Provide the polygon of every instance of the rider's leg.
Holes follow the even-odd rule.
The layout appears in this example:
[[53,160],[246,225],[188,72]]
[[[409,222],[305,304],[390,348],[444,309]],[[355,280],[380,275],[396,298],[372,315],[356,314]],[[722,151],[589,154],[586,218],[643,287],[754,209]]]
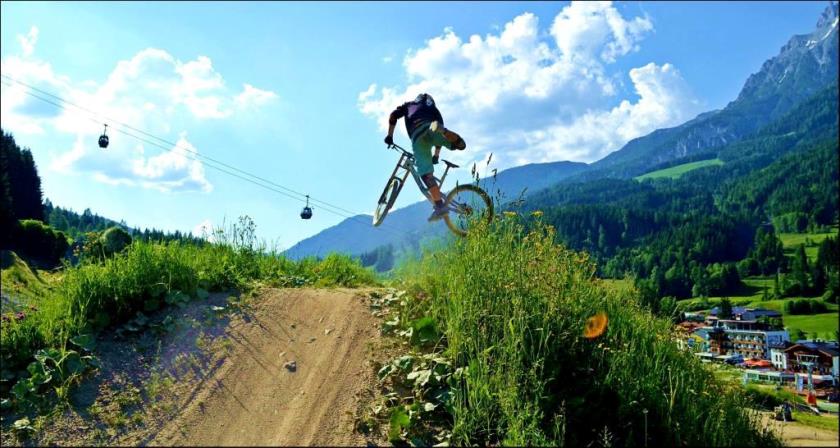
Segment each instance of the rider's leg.
[[430,222],[438,220],[442,218],[448,214],[448,209],[445,205],[442,199],[440,189],[432,173],[428,173],[421,176],[423,181],[429,190],[431,198],[434,203],[434,211],[428,219]]
[[430,132],[429,132],[433,145],[444,146],[451,150],[462,150],[466,148],[466,143],[460,135],[448,129],[437,126],[437,122],[433,122],[430,128]]
[[[431,199],[434,204],[434,211],[428,220],[433,221],[440,219],[447,214],[447,208],[445,207],[439,187],[433,175],[432,142],[431,132],[426,132],[425,129],[418,132],[416,136],[412,141],[412,148],[415,160],[416,171],[428,188]],[[428,123],[424,127],[428,128]]]
[[443,202],[439,186],[436,181],[432,173],[428,173],[420,177],[429,190],[432,201],[436,206],[442,206]]

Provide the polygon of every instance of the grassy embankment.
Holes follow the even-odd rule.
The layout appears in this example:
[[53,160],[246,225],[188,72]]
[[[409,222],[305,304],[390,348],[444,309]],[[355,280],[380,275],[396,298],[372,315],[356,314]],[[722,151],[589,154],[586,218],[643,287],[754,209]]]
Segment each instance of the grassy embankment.
[[[807,333],[809,338],[820,338],[830,340],[836,339],[836,333],[838,329],[838,304],[826,304],[830,312],[807,315],[791,315],[785,312],[784,306],[787,301],[801,299],[805,297],[792,297],[774,300],[762,300],[765,290],[769,292],[773,290],[774,284],[774,277],[767,277],[754,276],[742,279],[745,286],[742,291],[729,297],[734,306],[758,307],[775,310],[782,313],[785,327],[790,331],[801,330]],[[829,232],[823,233],[780,233],[779,237],[783,244],[786,255],[793,257],[793,251],[801,244],[806,244],[806,254],[812,264],[815,260],[817,255],[817,246],[827,237],[836,237],[838,233],[836,227]],[[680,301],[680,306],[684,309],[694,309],[707,302],[709,306],[703,306],[702,310],[707,310],[719,303],[722,297],[711,297],[706,300],[698,298]]]
[[675,179],[680,177],[687,172],[709,166],[717,166],[725,164],[722,160],[715,158],[716,159],[705,160],[687,163],[659,170],[647,173],[636,177],[635,180],[640,181],[647,179],[668,178]]
[[332,255],[321,261],[307,259],[296,262],[268,253],[254,243],[253,229],[234,227],[232,236],[213,244],[157,243],[134,242],[122,252],[101,261],[92,259],[74,267],[66,266],[47,280],[41,279],[20,262],[13,263],[3,271],[4,295],[7,283],[18,288],[8,292],[18,304],[15,308],[4,306],[3,323],[0,335],[0,357],[2,361],[2,386],[0,390],[4,412],[30,416],[47,411],[66,397],[69,386],[77,382],[88,368],[96,365],[92,345],[96,334],[163,307],[206,298],[209,291],[242,291],[261,285],[291,287],[307,285],[352,287],[376,282],[375,275],[348,257]]
[[[390,405],[391,440],[424,437],[411,429],[436,416],[452,426],[451,444],[572,445],[651,445],[776,445],[780,442],[762,428],[756,415],[747,409],[748,402],[741,389],[716,379],[714,373],[689,353],[679,349],[672,340],[670,322],[656,318],[641,307],[629,289],[595,279],[595,267],[586,254],[572,252],[554,242],[554,230],[539,223],[527,233],[516,217],[507,217],[488,227],[480,227],[445,250],[424,254],[421,260],[400,269],[401,286],[409,292],[398,307],[397,320],[390,322],[414,340],[421,331],[432,342],[436,365],[432,369],[407,373],[407,382],[436,384],[433,393],[419,393],[416,400]],[[381,378],[409,372],[412,358],[401,357],[380,372]],[[609,319],[603,333],[599,335],[596,314]]]

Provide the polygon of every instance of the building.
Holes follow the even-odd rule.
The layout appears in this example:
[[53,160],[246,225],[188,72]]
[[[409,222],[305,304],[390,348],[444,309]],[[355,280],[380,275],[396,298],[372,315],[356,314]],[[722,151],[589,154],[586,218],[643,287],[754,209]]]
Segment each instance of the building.
[[835,377],[840,376],[840,353],[837,342],[814,341],[802,340],[786,348],[785,352],[788,367],[792,372],[807,373],[810,367],[814,374],[823,375],[831,375]]
[[788,341],[781,342],[777,342],[769,345],[770,353],[769,359],[775,368],[783,371],[788,369],[787,356],[785,350],[793,344]]
[[[754,320],[729,319],[725,320],[718,319],[714,321],[712,328],[709,334],[709,351],[718,355],[737,354],[747,359],[753,358],[758,359],[770,359],[770,345],[787,341],[789,337],[787,330],[774,329],[768,325]],[[748,314],[741,313],[741,318]]]
[[[737,306],[732,307],[732,316],[727,320],[746,321],[756,321],[759,319],[764,317],[769,318],[782,318],[782,314],[777,311],[759,308],[749,308]],[[714,319],[719,319],[718,312],[719,314],[719,307],[713,307],[709,314],[709,318]]]

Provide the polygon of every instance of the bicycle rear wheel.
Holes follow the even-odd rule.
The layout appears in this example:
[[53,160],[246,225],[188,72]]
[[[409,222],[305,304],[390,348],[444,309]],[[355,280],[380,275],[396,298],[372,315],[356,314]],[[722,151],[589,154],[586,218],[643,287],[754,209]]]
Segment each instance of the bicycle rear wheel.
[[402,187],[402,180],[396,177],[391,177],[388,182],[377,204],[373,217],[373,225],[378,226],[382,223],[396,200],[399,193]]
[[458,186],[447,194],[446,199],[446,204],[450,209],[450,213],[443,218],[451,231],[457,235],[462,236],[466,236],[470,225],[476,220],[483,220],[492,221],[493,215],[493,206],[492,201],[485,191],[475,185],[469,184]]

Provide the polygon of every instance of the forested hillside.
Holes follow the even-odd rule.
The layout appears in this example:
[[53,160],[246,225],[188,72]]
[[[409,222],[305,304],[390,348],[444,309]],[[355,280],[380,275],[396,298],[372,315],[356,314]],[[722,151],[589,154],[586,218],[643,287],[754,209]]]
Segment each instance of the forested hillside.
[[[755,274],[746,264],[735,265],[757,251],[763,237],[758,228],[770,235],[787,231],[824,231],[837,222],[838,172],[837,83],[835,82],[743,141],[719,147],[707,153],[708,158],[719,158],[724,164],[690,171],[675,179],[634,180],[604,179],[558,186],[529,197],[525,212],[543,211],[545,220],[558,228],[558,238],[573,248],[586,250],[598,258],[601,276],[621,278],[628,274],[634,276],[653,302],[664,296],[687,297],[732,291],[740,286],[739,276]],[[770,253],[758,257],[766,264]]]

